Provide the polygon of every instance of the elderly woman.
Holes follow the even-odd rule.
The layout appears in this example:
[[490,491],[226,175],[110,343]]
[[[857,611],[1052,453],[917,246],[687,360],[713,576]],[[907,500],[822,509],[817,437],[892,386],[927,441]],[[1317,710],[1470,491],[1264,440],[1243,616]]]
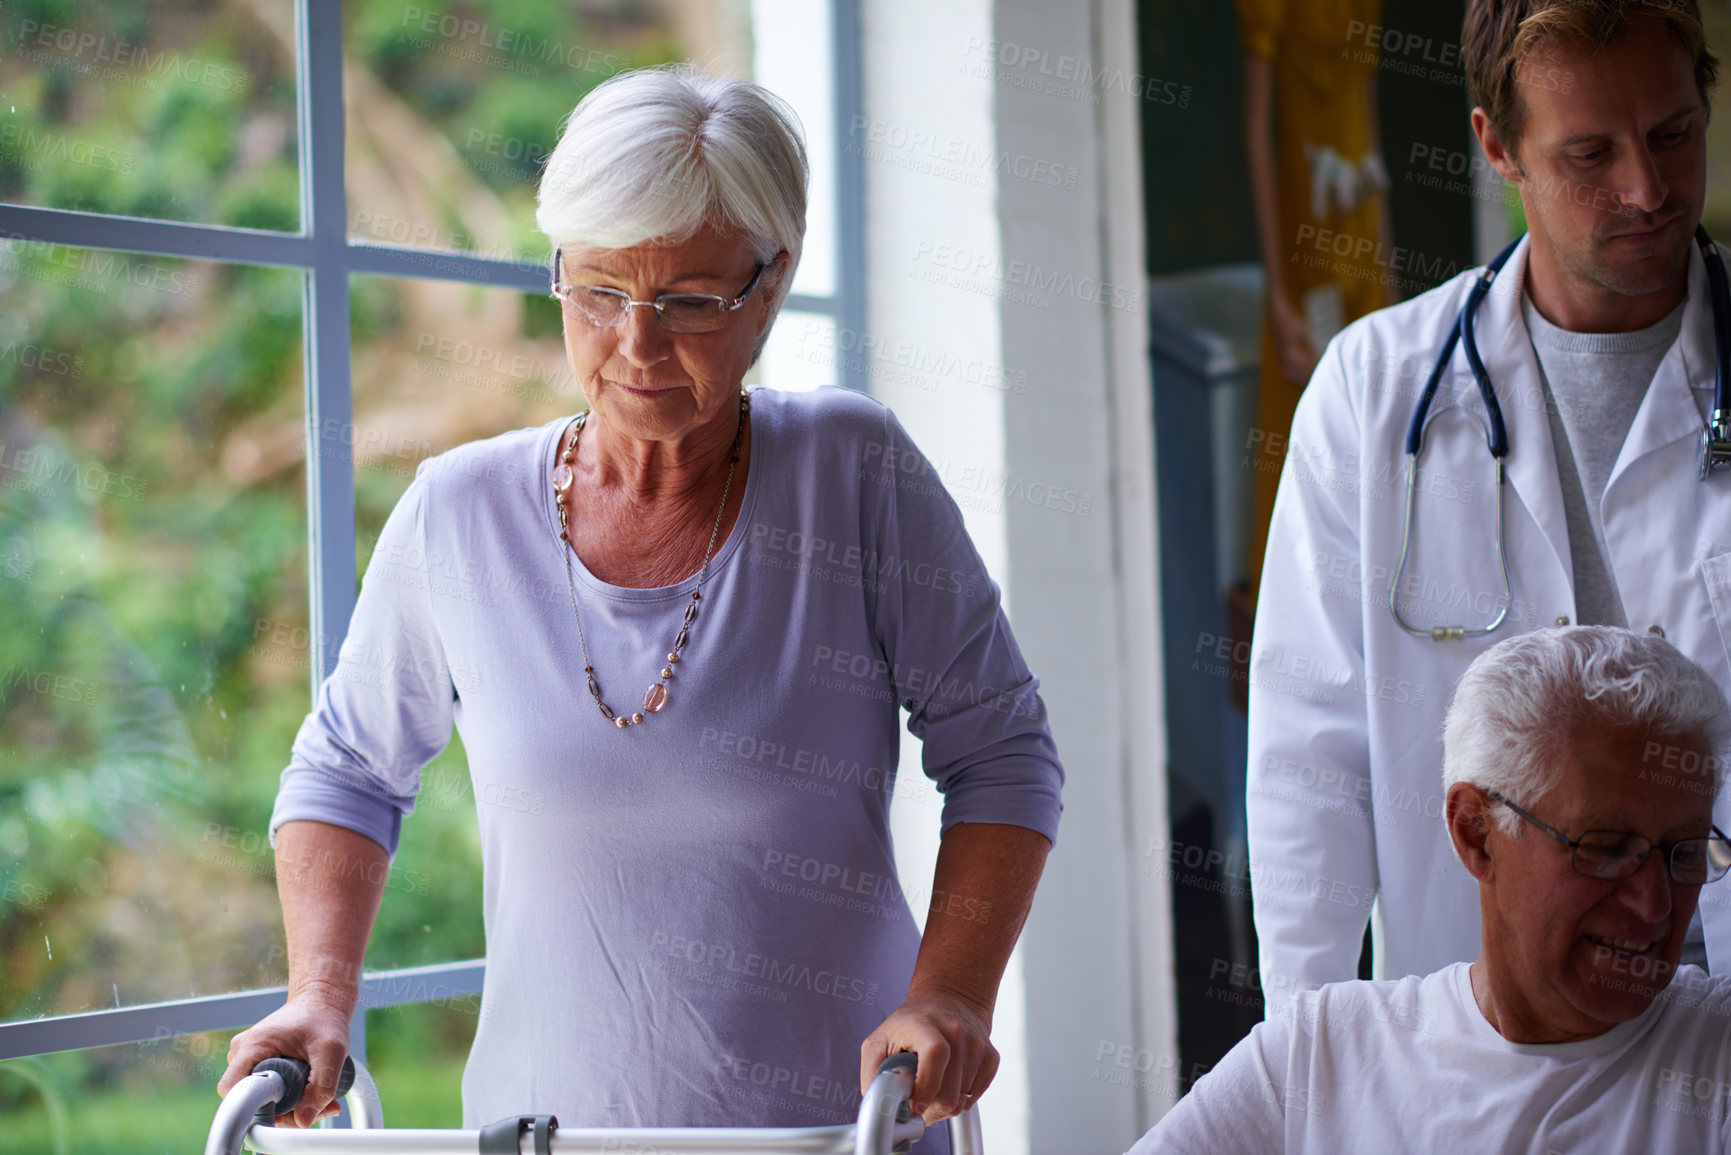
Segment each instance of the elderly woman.
[[1731,981],[1678,961],[1703,886],[1717,884],[1731,866],[1731,843],[1712,820],[1731,723],[1725,699],[1713,677],[1660,637],[1601,625],[1531,631],[1481,653],[1463,675],[1448,713],[1444,738],[1444,819],[1456,857],[1479,886],[1482,946],[1476,961],[1401,980],[1336,983],[1298,993],[1229,1053],[1132,1151],[1131,1155],[1383,1152],[1731,1152]]
[[[965,1109],[991,1082],[998,1059],[988,1039],[997,987],[1056,832],[1062,776],[1037,690],[956,508],[890,411],[866,397],[832,388],[799,394],[740,388],[794,279],[804,230],[807,161],[792,112],[760,87],[679,69],[617,76],[580,102],[549,161],[537,218],[554,247],[567,353],[590,407],[575,417],[464,446],[425,464],[389,519],[368,568],[341,660],[298,736],[271,823],[291,961],[288,1005],[233,1041],[223,1090],[268,1052],[308,1056],[314,1078],[300,1124],[326,1112],[357,997],[356,978],[402,818],[412,811],[420,771],[458,727],[470,759],[482,837],[488,966],[477,1031],[463,1083],[465,1126],[532,1111],[578,1126],[803,1126],[852,1119],[868,1075],[895,1050],[919,1054],[915,1106],[931,1123]],[[942,802],[943,835],[922,938],[897,880],[887,816],[892,796],[920,793],[895,778],[902,708]]]

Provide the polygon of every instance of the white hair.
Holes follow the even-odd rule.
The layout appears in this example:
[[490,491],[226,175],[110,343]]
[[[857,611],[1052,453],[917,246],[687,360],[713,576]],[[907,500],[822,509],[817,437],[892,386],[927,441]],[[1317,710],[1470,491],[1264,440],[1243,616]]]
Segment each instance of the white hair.
[[789,264],[772,288],[771,320],[790,291],[804,240],[809,169],[800,123],[790,106],[763,87],[747,81],[710,76],[689,64],[624,72],[609,79],[587,94],[573,110],[547,163],[538,191],[537,225],[555,247],[614,250],[650,243],[679,244],[707,225],[746,237],[759,261],[768,262],[785,249]]
[[[1607,626],[1575,626],[1531,631],[1503,641],[1475,658],[1458,684],[1444,724],[1443,790],[1461,781],[1500,794],[1526,809],[1558,785],[1564,756],[1578,736],[1599,728],[1638,729],[1658,739],[1703,741],[1711,757],[1695,769],[1709,775],[1715,796],[1723,774],[1724,752],[1731,735],[1731,708],[1709,673],[1660,637]],[[1494,817],[1503,833],[1515,833],[1521,820],[1506,807],[1497,807]]]

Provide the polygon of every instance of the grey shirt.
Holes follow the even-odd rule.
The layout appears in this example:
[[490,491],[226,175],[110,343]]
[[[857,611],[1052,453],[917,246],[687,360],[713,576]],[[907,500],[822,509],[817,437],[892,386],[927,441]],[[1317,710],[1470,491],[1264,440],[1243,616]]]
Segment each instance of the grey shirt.
[[[1523,294],[1522,308],[1544,386],[1568,529],[1578,624],[1628,626],[1621,596],[1611,567],[1600,508],[1604,492],[1633,422],[1657,369],[1680,333],[1686,300],[1657,324],[1634,332],[1605,334],[1571,332],[1551,324]],[[1707,967],[1700,912],[1697,907],[1688,932],[1681,961]]]
[[1621,598],[1610,564],[1599,505],[1636,413],[1659,366],[1681,330],[1685,301],[1654,326],[1633,332],[1604,334],[1571,332],[1551,324],[1523,294],[1522,309],[1544,385],[1568,529],[1578,623],[1627,626]]

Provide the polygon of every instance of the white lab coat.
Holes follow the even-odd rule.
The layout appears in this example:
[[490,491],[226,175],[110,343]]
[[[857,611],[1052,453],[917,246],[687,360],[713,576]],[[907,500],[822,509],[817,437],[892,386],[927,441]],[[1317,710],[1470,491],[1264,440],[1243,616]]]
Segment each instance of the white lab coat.
[[[1485,638],[1441,643],[1405,634],[1389,615],[1389,588],[1400,554],[1405,496],[1403,440],[1418,395],[1477,271],[1466,272],[1422,296],[1359,320],[1331,342],[1296,411],[1271,527],[1251,656],[1248,787],[1250,866],[1268,1014],[1298,989],[1354,977],[1367,913],[1375,896],[1377,978],[1423,975],[1478,954],[1480,931],[1476,884],[1453,856],[1442,818],[1441,725],[1456,680],[1475,656],[1514,633],[1575,620],[1570,544],[1541,377],[1519,306],[1528,244],[1522,242],[1477,311],[1477,342],[1502,407],[1510,442],[1503,508],[1514,602],[1505,626]],[[1712,316],[1703,259],[1693,246],[1683,326],[1641,403],[1600,504],[1611,564],[1631,629],[1660,625],[1669,639],[1731,691],[1731,473],[1698,480],[1697,445],[1714,386]],[[1401,606],[1413,625],[1486,625],[1503,597],[1494,536],[1496,490],[1482,422],[1484,409],[1459,348],[1431,409]],[[1701,906],[1710,964],[1716,972],[1731,966],[1731,882],[1702,888]],[[1731,809],[1721,797],[1714,818],[1731,830]]]

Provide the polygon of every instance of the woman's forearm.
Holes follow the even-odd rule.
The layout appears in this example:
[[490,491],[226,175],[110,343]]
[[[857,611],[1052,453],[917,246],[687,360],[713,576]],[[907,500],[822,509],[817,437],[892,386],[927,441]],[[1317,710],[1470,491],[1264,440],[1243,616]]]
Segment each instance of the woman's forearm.
[[276,833],[276,873],[286,932],[289,972],[289,1000],[308,994],[352,1014],[358,999],[359,980],[368,937],[378,910],[390,864],[389,855],[377,842],[352,830],[319,821],[299,820],[284,823]]
[[986,823],[958,823],[944,834],[937,859],[932,896],[909,995],[939,991],[962,997],[989,1017],[1006,964],[1028,915],[1051,843],[1044,835],[1022,826]]

